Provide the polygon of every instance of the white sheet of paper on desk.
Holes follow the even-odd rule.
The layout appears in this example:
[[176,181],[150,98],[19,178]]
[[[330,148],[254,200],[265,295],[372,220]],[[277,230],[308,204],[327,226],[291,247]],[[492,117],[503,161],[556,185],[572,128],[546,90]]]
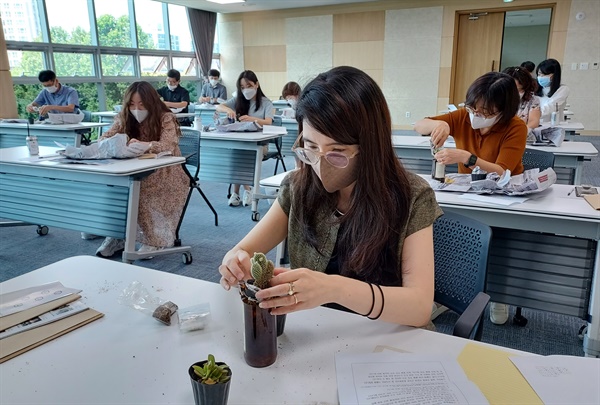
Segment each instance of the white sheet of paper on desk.
[[449,356],[394,353],[388,351],[380,353],[359,354],[343,353],[336,353],[335,358],[339,401],[341,405],[357,404],[361,405],[382,404],[469,404],[487,404],[488,402],[476,385],[469,381],[456,359]]
[[272,125],[264,125],[263,128],[263,134],[287,134],[287,130],[285,127]]
[[570,356],[554,355],[550,356],[528,356],[510,357],[510,359],[519,370],[540,398],[546,404],[600,404],[600,359]]
[[500,205],[504,206],[508,206],[522,203],[528,200],[530,198],[524,197],[506,196],[494,194],[495,195],[488,195],[490,194],[483,195],[471,193],[466,193],[462,195],[461,194],[460,198],[492,204]]
[[31,287],[24,289],[6,293],[0,295],[0,316],[4,316],[19,312],[57,299],[72,294],[78,294],[81,290],[65,287],[59,281],[45,284]]

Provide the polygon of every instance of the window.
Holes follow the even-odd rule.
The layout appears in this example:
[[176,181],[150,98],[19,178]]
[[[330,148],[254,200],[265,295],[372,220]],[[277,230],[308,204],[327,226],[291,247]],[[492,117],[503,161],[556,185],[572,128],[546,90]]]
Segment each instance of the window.
[[101,54],[102,72],[103,76],[134,76],[134,68],[133,55]]
[[188,57],[173,57],[173,68],[179,70],[182,76],[197,76],[197,65],[196,58]]
[[117,83],[107,83],[104,85],[104,89],[106,96],[106,105],[108,110],[113,110],[115,105],[121,106],[123,102],[123,96],[130,83],[126,82],[121,82]]
[[165,28],[162,3],[151,0],[135,0],[135,8],[136,20],[138,23],[138,47],[142,49],[160,49],[167,50],[168,48],[165,42]]
[[171,49],[175,51],[193,51],[193,43],[186,10],[185,7],[168,4],[169,23],[171,36]]
[[98,38],[100,46],[125,47],[132,47],[133,43],[132,39],[130,19],[127,0],[113,0],[109,1],[94,1],[95,7],[98,31]]
[[165,76],[168,70],[167,63],[167,57],[157,56],[140,56],[140,67],[142,76]]
[[84,53],[64,53],[54,52],[55,72],[59,77],[72,76],[94,76],[93,59],[93,55]]
[[[42,42],[43,40],[41,29],[40,18],[38,10],[38,0],[12,0],[2,4],[2,20],[5,36],[5,40],[23,41],[30,42]],[[9,18],[9,15],[13,14],[17,9],[28,18],[13,17]]]
[[87,0],[71,0],[67,1],[61,0],[46,0],[46,6],[48,17],[48,22],[50,27],[51,43],[71,44],[91,45],[90,22]]
[[72,84],[67,82],[65,84],[73,88],[78,92],[79,100],[79,108],[82,110],[95,111],[99,111],[98,90],[98,83],[78,83]]
[[16,77],[22,76],[33,77],[37,77],[39,72],[45,69],[44,56],[43,52],[23,51],[8,51],[9,62],[11,71],[11,76]]

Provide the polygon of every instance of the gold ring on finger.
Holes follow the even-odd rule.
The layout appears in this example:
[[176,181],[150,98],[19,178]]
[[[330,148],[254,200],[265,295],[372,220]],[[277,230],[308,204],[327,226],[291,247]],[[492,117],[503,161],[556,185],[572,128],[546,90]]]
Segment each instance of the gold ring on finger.
[[295,301],[294,305],[297,305],[298,304],[298,300],[295,294],[292,295]]
[[289,282],[288,285],[289,283],[288,295],[294,295],[295,293],[294,289],[294,285],[293,282]]

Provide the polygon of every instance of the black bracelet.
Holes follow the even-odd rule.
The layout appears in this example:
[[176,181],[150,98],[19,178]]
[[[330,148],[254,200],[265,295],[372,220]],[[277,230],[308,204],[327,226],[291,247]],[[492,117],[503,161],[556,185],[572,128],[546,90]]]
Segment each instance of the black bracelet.
[[384,294],[381,287],[377,284],[375,284],[376,288],[377,286],[381,294],[382,301],[381,305],[381,309],[379,313],[376,317],[368,317],[368,319],[372,320],[376,320],[382,315],[384,308],[385,301]]
[[371,289],[372,297],[372,304],[370,309],[367,313],[367,314],[361,316],[369,317],[367,316],[370,315],[373,310],[375,302],[374,290],[372,284],[370,283],[368,283]]

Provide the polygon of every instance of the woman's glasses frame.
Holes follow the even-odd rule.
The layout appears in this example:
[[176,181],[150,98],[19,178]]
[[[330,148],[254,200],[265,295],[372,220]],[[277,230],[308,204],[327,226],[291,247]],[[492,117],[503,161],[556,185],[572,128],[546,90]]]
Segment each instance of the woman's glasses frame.
[[481,112],[472,107],[468,105],[464,105],[467,112],[472,114],[486,119],[491,118],[492,118],[498,114],[496,113]]
[[302,162],[311,165],[316,165],[320,160],[324,156],[328,163],[337,168],[346,168],[349,164],[349,159],[354,158],[359,152],[358,150],[350,155],[347,155],[340,152],[331,151],[327,152],[321,152],[315,151],[299,146],[299,142],[303,135],[301,131],[291,149]]

